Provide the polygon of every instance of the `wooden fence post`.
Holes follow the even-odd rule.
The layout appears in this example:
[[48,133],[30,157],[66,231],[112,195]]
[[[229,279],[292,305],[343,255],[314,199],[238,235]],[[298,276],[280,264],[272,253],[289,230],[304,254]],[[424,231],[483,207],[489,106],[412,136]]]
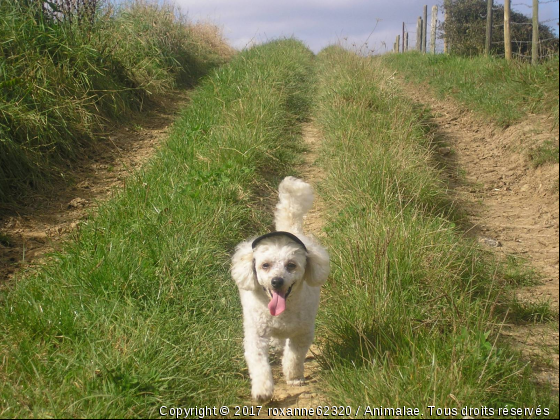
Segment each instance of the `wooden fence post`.
[[505,57],[508,62],[512,60],[511,32],[510,29],[511,7],[511,0],[505,0],[504,5],[504,37]]
[[422,40],[422,52],[426,54],[427,48],[427,11],[428,7],[426,4],[424,7],[423,19]]
[[533,0],[533,19],[532,52],[532,64],[537,66],[539,58],[539,0]]
[[[445,24],[448,25],[449,23],[449,19],[448,21],[449,14],[450,0],[444,0],[444,16]],[[448,55],[450,47],[448,35],[446,29],[444,36],[444,53]]]
[[437,24],[438,6],[434,5],[432,8],[431,30],[431,53],[434,54],[436,53],[436,36]]
[[405,50],[405,22],[403,22],[402,27],[402,51],[404,54]]
[[493,19],[493,0],[487,0],[487,19],[486,32],[486,36],[485,55],[488,56],[490,55],[492,39]]
[[416,50],[420,52],[422,51],[422,29],[423,27],[422,16],[418,17],[417,26],[417,33],[416,46]]
[[405,34],[405,43],[404,52],[408,52],[409,48],[409,34],[407,31]]

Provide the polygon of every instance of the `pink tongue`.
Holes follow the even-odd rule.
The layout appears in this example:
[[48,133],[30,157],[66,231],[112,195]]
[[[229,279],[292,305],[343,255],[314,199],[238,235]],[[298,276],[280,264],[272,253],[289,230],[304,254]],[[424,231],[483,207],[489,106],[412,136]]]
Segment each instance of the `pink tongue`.
[[274,291],[272,291],[273,297],[268,306],[271,315],[274,316],[280,315],[285,309],[286,305],[285,295],[284,293],[280,294]]

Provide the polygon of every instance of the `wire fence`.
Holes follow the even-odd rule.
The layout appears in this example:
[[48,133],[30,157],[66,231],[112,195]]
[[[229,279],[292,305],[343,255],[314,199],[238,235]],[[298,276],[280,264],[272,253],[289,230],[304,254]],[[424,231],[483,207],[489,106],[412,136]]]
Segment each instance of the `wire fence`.
[[[445,51],[445,35],[442,24],[445,20],[445,11],[439,8],[436,17],[436,34],[435,42],[430,35],[432,30],[431,25],[433,18],[429,14],[427,18],[428,22],[423,21],[424,17],[420,16],[418,22],[403,22],[403,30],[394,45],[394,51],[399,52],[419,49],[424,52],[430,52],[441,53]],[[511,34],[511,52],[514,57],[521,59],[535,59],[532,53],[533,43],[533,27],[532,16],[527,16],[514,10],[514,8],[524,7],[533,10],[533,6],[525,3],[511,3],[512,17],[509,22]],[[550,18],[538,20],[540,30],[544,27],[546,36],[540,36],[536,44],[538,49],[537,60],[543,60],[558,55],[558,37],[550,30],[550,26],[558,25],[560,21],[559,17]],[[495,19],[492,24],[491,39],[490,44],[493,50],[492,55],[505,57],[507,52],[503,52],[505,40],[504,35],[505,19]],[[487,12],[485,11],[477,22],[463,24],[471,33],[479,32],[479,36],[484,37],[486,29]],[[493,14],[504,14],[504,5],[499,5],[492,8]],[[559,3],[560,0],[539,0],[539,6],[547,4]],[[427,41],[419,42],[418,33],[422,34],[425,29]],[[422,24],[422,30],[418,30],[418,24]],[[431,45],[434,41],[435,47]]]
[[[537,42],[537,49],[538,53],[536,57],[541,60],[556,56],[558,55],[558,46],[552,49],[550,43],[554,41],[558,42],[558,37],[554,36],[549,36],[545,38],[539,38]],[[533,40],[523,39],[517,39],[512,37],[511,41],[512,47],[512,52],[513,56],[523,59],[533,59],[532,50],[530,55],[526,52],[533,48]],[[533,22],[517,22],[512,20],[510,23],[511,27],[525,28],[527,32],[533,30]],[[558,17],[543,20],[539,19],[539,26],[544,25],[549,26],[554,23],[558,24],[560,20]],[[511,8],[523,7],[533,11],[533,5],[522,3],[512,3]],[[492,29],[504,31],[505,22],[493,22]],[[539,0],[538,6],[546,4],[559,3],[560,0]],[[491,45],[501,45],[505,40],[492,40]],[[494,7],[493,11],[500,11],[500,7]],[[499,53],[493,55],[501,56],[505,56],[505,53]]]
[[[404,26],[404,32],[408,34],[408,48],[405,47],[406,50],[416,50],[418,44],[421,40],[418,39],[418,31],[417,29],[418,21],[414,22],[403,22]],[[442,34],[443,34],[439,24],[443,21],[444,15],[444,11],[438,8],[437,17],[436,19],[437,25],[436,31],[435,48],[436,53],[442,53],[444,49],[444,42]],[[430,51],[432,47],[431,40],[428,36],[427,47],[428,45],[428,51]],[[399,51],[403,51],[402,45],[402,37]],[[431,25],[429,22],[427,26],[431,33]],[[431,15],[428,15],[428,20],[431,20]],[[418,19],[422,19],[421,15]]]

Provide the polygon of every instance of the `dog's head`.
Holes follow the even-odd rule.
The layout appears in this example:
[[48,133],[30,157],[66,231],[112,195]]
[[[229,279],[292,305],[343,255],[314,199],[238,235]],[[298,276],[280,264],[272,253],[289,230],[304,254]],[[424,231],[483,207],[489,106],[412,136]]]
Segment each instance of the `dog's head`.
[[329,273],[329,258],[325,249],[310,241],[305,241],[287,232],[274,232],[251,241],[244,242],[239,245],[232,260],[232,276],[240,289],[266,293],[270,300],[268,307],[273,316],[279,315],[285,310],[289,296],[296,289],[305,281],[311,286],[318,287],[326,281]]

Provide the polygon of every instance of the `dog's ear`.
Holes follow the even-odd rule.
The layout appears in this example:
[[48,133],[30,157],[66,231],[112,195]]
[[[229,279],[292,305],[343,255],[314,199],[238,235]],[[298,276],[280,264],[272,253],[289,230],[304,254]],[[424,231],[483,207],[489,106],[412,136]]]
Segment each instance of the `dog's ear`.
[[322,285],[327,279],[330,272],[330,260],[326,249],[315,243],[306,244],[306,246],[308,251],[307,262],[304,278],[310,286],[317,287]]
[[256,274],[254,269],[253,252],[252,246],[250,241],[245,241],[238,245],[235,253],[232,258],[231,274],[240,289],[252,291],[256,289],[257,283]]

